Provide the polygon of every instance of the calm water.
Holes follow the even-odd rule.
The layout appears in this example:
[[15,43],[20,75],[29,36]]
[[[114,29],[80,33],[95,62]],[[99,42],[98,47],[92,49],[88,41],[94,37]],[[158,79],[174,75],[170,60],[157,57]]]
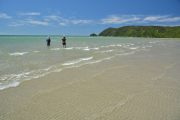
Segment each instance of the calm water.
[[82,65],[87,64],[101,63],[102,61],[109,60],[114,57],[118,56],[122,56],[131,55],[139,51],[144,51],[149,50],[158,45],[163,45],[165,40],[160,39],[140,38],[131,38],[109,37],[67,37],[67,48],[63,49],[60,41],[61,37],[57,36],[51,36],[51,46],[49,47],[46,46],[46,36],[0,36],[0,90],[11,87],[15,87],[25,80],[29,80],[47,75],[52,72],[59,72],[66,68],[77,67]]

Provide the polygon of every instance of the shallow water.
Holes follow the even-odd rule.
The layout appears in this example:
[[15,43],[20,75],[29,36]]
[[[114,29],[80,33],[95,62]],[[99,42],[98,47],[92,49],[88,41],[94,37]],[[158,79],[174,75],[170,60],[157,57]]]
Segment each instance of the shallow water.
[[[111,37],[67,37],[67,48],[62,48],[61,41],[60,42],[61,36],[51,36],[51,46],[49,47],[46,46],[46,36],[0,36],[0,90],[6,89],[6,88],[18,86],[23,81],[41,77],[53,72],[59,72],[67,68],[76,67],[87,64],[99,63],[103,61],[112,59],[113,57],[120,56],[124,56],[131,55],[135,53],[140,51],[144,51],[153,49],[153,47],[162,46],[166,45],[166,43],[170,42],[169,39],[162,40],[164,39],[141,38],[133,38]],[[173,44],[179,43],[175,39]]]

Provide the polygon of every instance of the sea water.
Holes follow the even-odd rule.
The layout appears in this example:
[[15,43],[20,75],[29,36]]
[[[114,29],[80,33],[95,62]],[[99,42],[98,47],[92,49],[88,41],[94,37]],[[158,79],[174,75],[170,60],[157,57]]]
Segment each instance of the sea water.
[[61,42],[62,36],[51,36],[51,46],[49,47],[46,46],[46,36],[0,36],[0,90],[2,90],[11,87],[15,87],[24,81],[42,77],[49,74],[53,72],[60,72],[65,69],[75,67],[79,67],[86,64],[91,64],[100,63],[107,60],[110,60],[117,56],[125,56],[134,54],[140,51],[145,51],[151,49],[162,41],[159,39],[142,38],[108,37],[67,37],[67,47],[63,49]]

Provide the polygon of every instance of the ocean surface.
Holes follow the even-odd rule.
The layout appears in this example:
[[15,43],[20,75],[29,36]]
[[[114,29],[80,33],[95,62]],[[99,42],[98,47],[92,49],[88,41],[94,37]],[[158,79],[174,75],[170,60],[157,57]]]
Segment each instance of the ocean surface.
[[110,60],[117,56],[125,56],[134,54],[137,52],[150,50],[158,46],[160,47],[166,45],[167,42],[172,41],[169,39],[137,38],[113,37],[67,37],[67,48],[63,48],[60,39],[63,37],[59,36],[51,36],[51,46],[49,47],[46,46],[46,40],[47,36],[0,36],[0,90],[2,90],[11,87],[15,87],[24,81],[30,80],[44,76],[49,74],[53,72],[60,72],[65,69],[75,67],[79,67],[83,65],[89,64],[100,63],[104,61]]

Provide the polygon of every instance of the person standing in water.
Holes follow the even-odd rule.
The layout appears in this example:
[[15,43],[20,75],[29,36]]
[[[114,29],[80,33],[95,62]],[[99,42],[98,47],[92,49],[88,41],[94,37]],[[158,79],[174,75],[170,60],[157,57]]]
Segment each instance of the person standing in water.
[[62,42],[63,48],[66,48],[66,39],[65,35],[62,39]]
[[48,48],[50,46],[51,40],[49,35],[46,41],[47,43]]

